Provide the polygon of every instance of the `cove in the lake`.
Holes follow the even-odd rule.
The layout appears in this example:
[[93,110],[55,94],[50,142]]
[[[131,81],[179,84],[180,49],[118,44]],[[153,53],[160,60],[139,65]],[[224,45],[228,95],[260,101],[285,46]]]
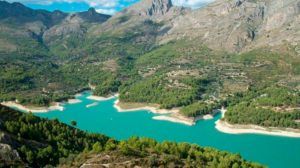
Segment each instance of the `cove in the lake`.
[[81,102],[74,104],[64,104],[64,111],[53,111],[46,113],[35,113],[35,115],[51,119],[56,118],[65,123],[69,124],[73,120],[77,121],[77,127],[88,132],[100,133],[119,139],[126,139],[132,136],[150,137],[160,141],[166,140],[171,141],[196,143],[202,146],[208,146],[223,150],[241,154],[246,159],[264,164],[272,168],[294,168],[300,165],[300,138],[291,138],[285,137],[250,134],[244,134],[236,135],[221,133],[215,129],[215,123],[220,117],[220,115],[216,116],[213,120],[204,120],[198,121],[196,125],[190,126],[164,121],[154,120],[151,118],[157,115],[144,110],[133,112],[123,113],[119,113],[113,106],[115,99],[113,99],[102,101],[98,101],[87,99],[90,94],[89,92],[85,92],[85,93],[77,97]]

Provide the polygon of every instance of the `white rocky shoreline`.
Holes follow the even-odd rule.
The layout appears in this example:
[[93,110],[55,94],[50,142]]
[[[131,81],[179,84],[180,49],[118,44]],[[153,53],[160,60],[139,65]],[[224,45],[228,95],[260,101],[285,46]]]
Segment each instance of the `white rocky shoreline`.
[[179,113],[180,111],[180,109],[179,108],[167,109],[159,109],[158,107],[146,106],[137,108],[123,109],[119,104],[120,102],[118,98],[114,103],[114,108],[116,108],[118,112],[135,112],[141,110],[146,110],[159,115],[152,117],[152,119],[157,120],[168,121],[176,123],[179,123],[191,126],[195,125],[198,120],[206,120],[213,119],[213,115],[209,114],[208,115],[200,116],[195,118],[191,117],[187,117]]
[[7,102],[2,102],[1,105],[12,108],[15,108],[21,111],[23,111],[29,113],[29,112],[34,113],[46,113],[50,111],[56,110],[63,111],[64,109],[64,107],[60,105],[62,104],[57,102],[55,103],[54,104],[54,105],[47,107],[31,107],[22,105],[14,101],[5,101]]
[[235,124],[235,125],[230,124],[223,120],[226,111],[224,108],[222,111],[221,109],[222,117],[222,118],[215,122],[215,127],[218,131],[229,134],[256,134],[271,135],[278,136],[291,137],[295,137],[299,138],[300,136],[300,132],[299,130],[291,129],[287,129],[283,130],[276,128],[267,128],[255,125],[239,125]]
[[19,103],[18,100],[12,101],[7,101],[1,102],[1,105],[12,108],[15,108],[21,111],[29,113],[46,113],[50,111],[58,110],[59,111],[63,111],[64,109],[64,107],[62,106],[64,103],[73,104],[81,103],[82,101],[78,99],[75,98],[82,95],[80,94],[76,94],[74,99],[68,99],[67,101],[59,102],[52,102],[50,106],[48,107],[42,107],[26,106]]

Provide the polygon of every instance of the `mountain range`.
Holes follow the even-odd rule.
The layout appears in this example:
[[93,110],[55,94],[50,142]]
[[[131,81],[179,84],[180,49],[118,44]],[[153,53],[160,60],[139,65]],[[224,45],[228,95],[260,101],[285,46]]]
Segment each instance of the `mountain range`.
[[[204,44],[214,49],[222,49],[233,52],[238,52],[268,46],[272,47],[287,44],[296,45],[299,40],[299,22],[300,2],[293,0],[260,1],[238,0],[228,1],[218,0],[202,8],[196,10],[192,10],[187,8],[174,6],[171,0],[144,0],[112,16],[99,14],[92,8],[85,12],[69,14],[58,11],[50,12],[42,10],[32,10],[19,3],[14,3],[10,4],[4,1],[0,3],[1,12],[0,16],[1,24],[4,29],[17,24],[24,31],[18,33],[34,38],[40,39],[42,43],[48,47],[50,46],[49,41],[64,39],[74,36],[80,38],[111,31],[130,31],[130,29],[145,21],[152,21],[158,24],[155,37],[155,44],[162,44],[173,40],[184,39],[198,39]],[[16,48],[14,44],[7,46],[2,46],[2,51],[5,47]],[[214,43],[216,39],[219,43]]]

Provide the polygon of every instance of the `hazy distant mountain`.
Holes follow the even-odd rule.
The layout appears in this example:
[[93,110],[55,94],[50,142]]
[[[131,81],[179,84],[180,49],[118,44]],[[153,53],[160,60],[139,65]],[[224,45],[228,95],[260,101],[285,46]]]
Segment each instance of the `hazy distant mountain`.
[[0,46],[0,50],[15,50],[22,47],[18,43],[18,37],[21,39],[27,39],[27,41],[34,41],[38,42],[41,46],[46,45],[45,47],[49,47],[50,43],[60,42],[65,39],[71,36],[78,37],[84,37],[87,30],[92,24],[101,24],[111,17],[104,14],[100,14],[95,11],[95,9],[91,8],[88,11],[75,13],[65,13],[57,10],[57,11],[50,12],[45,10],[34,10],[27,7],[20,3],[9,3],[5,1],[0,1],[0,27],[6,31],[0,38],[0,43],[5,45]]
[[16,23],[25,23],[39,21],[44,22],[42,23],[49,27],[58,24],[69,15],[75,15],[81,18],[83,23],[84,22],[94,22],[101,23],[105,21],[110,17],[109,15],[101,14],[97,13],[94,8],[91,8],[87,11],[70,14],[59,11],[58,10],[51,12],[44,10],[34,10],[25,6],[22,4],[17,2],[11,3],[9,3],[5,1],[0,1],[0,20],[3,21],[10,21]]
[[22,4],[17,2],[11,3],[9,3],[5,1],[0,1],[0,21],[12,24],[23,24],[31,22],[42,22],[45,26],[50,27],[54,25],[59,23],[61,20],[67,16],[67,14],[59,11],[50,12],[45,10],[34,10],[27,7]]

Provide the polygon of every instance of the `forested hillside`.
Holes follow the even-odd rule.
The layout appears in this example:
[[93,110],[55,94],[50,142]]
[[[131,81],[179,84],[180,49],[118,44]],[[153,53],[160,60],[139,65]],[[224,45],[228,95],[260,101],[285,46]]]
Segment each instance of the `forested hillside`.
[[237,94],[232,97],[228,99],[228,105],[229,107],[224,119],[230,123],[237,124],[252,124],[259,125],[265,127],[293,128],[298,129],[300,128],[300,122],[299,124],[300,116],[300,110],[299,106],[300,102],[300,91],[294,90],[284,87],[280,87],[269,87],[265,89],[259,90],[254,89],[247,92],[241,94]]

